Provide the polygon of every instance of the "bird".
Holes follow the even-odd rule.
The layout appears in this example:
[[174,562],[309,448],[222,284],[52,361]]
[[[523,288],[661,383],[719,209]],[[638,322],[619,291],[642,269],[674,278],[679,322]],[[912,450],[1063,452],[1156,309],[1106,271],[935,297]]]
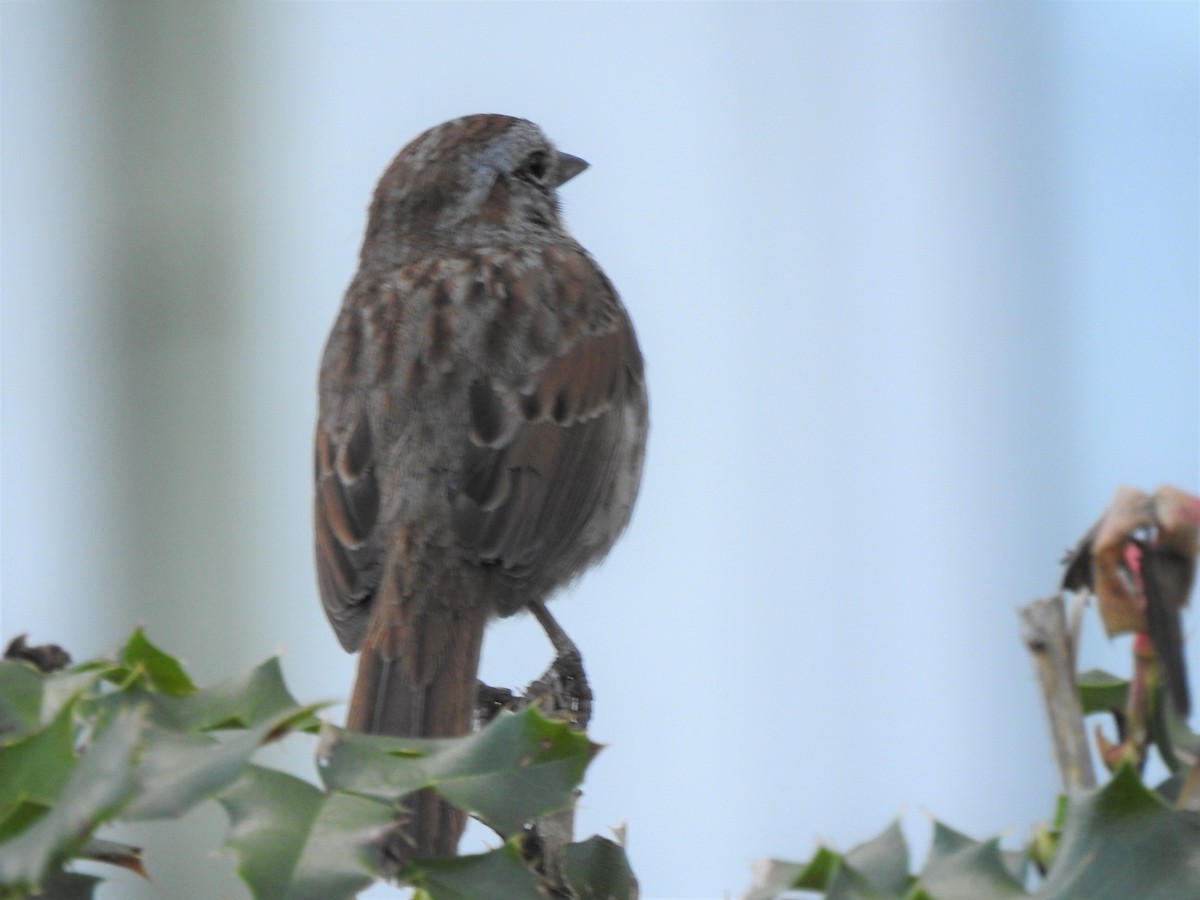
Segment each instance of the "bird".
[[[359,261],[324,347],[319,374],[315,453],[314,543],[320,600],[338,640],[360,657],[347,720],[348,729],[404,737],[451,737],[472,730],[482,638],[487,621],[528,609],[540,614],[548,597],[605,556],[629,522],[641,482],[649,422],[644,362],[633,324],[611,281],[564,225],[557,191],[589,166],[583,159],[558,150],[538,126],[522,117],[477,113],[436,125],[405,144],[383,173],[371,199]],[[411,799],[401,855],[407,858],[452,856],[465,826],[465,816],[426,790]]]

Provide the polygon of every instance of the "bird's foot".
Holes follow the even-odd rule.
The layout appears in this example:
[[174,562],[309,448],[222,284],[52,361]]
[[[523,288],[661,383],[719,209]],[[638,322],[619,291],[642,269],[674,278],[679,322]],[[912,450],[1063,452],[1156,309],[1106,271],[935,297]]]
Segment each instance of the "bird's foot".
[[559,654],[545,673],[532,683],[527,690],[527,702],[536,704],[544,715],[566,720],[574,729],[585,730],[591,718],[593,695],[578,650],[573,650]]

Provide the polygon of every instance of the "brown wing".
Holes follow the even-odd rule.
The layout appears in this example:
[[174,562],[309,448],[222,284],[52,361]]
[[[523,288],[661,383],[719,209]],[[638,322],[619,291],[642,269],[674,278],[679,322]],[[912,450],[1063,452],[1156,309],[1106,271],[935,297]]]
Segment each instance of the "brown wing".
[[342,645],[353,652],[362,642],[369,613],[369,604],[381,577],[383,541],[377,525],[380,496],[375,467],[376,448],[362,394],[354,389],[351,373],[333,368],[334,360],[353,367],[358,355],[352,351],[362,336],[355,328],[356,314],[343,310],[332,332],[321,375],[319,415],[315,440],[315,497],[314,512],[316,565],[322,605]]
[[471,430],[465,446],[461,486],[454,500],[454,524],[462,544],[482,562],[496,564],[515,579],[531,579],[546,589],[555,586],[604,553],[625,523],[633,497],[620,497],[620,467],[624,464],[640,465],[641,447],[633,446],[645,415],[642,358],[627,317],[618,311],[603,328],[585,335],[544,367],[535,380],[520,391],[493,380],[480,379],[469,387]]
[[[344,647],[355,649],[361,642],[386,551],[379,519],[382,459],[395,460],[395,440],[405,427],[379,393],[404,373],[409,412],[449,403],[441,427],[461,428],[460,437],[437,437],[440,472],[451,473],[445,497],[453,532],[468,561],[497,566],[529,589],[546,593],[604,553],[627,521],[637,487],[646,414],[642,359],[632,328],[609,283],[583,251],[570,247],[519,253],[471,251],[458,258],[423,261],[350,290],[370,300],[345,307],[330,337],[321,374],[321,404],[316,442],[316,542],[318,577],[324,608]],[[505,597],[496,597],[501,612],[512,612]],[[444,376],[451,371],[463,377],[457,385]]]

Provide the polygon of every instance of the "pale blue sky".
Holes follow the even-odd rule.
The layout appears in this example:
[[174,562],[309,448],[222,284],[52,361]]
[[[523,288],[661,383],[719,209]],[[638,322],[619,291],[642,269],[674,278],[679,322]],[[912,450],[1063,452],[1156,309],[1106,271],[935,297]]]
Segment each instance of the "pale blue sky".
[[[395,150],[427,126],[469,112],[524,115],[593,167],[563,190],[566,219],[625,296],[647,359],[653,426],[643,493],[630,530],[606,563],[567,592],[554,608],[582,648],[598,699],[592,737],[606,745],[585,784],[581,834],[628,822],[630,855],[648,898],[719,897],[744,890],[756,856],[806,857],[820,839],[848,848],[900,815],[923,847],[926,809],[974,836],[1021,834],[1050,812],[1056,780],[1031,672],[1018,641],[1014,607],[1054,588],[1060,554],[1100,511],[1117,484],[1200,486],[1200,8],[1194,3],[264,4],[193,6],[3,3],[2,27],[3,634],[58,641],[82,657],[114,647],[138,621],[207,679],[248,668],[278,649],[298,697],[345,697],[353,669],[322,618],[313,585],[308,516],[316,359],[355,260],[369,191]],[[523,685],[550,659],[534,622],[519,618],[489,631],[484,678]],[[149,867],[161,884],[212,885],[212,897],[238,895],[203,846],[157,852],[151,832]],[[1124,671],[1128,650],[1090,625],[1082,662]],[[158,896],[121,877],[104,898]],[[219,841],[221,813],[206,811],[196,824]]]

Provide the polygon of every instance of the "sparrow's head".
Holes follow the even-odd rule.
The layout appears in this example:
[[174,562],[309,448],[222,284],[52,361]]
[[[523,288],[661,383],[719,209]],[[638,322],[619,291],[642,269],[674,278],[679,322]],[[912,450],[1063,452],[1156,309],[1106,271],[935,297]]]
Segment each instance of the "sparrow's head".
[[557,150],[536,124],[523,119],[489,113],[458,118],[429,129],[403,148],[380,179],[371,208],[363,253],[395,262],[414,252],[431,248],[536,241],[540,233],[552,238],[564,236],[556,192],[558,187],[588,167],[585,161]]

